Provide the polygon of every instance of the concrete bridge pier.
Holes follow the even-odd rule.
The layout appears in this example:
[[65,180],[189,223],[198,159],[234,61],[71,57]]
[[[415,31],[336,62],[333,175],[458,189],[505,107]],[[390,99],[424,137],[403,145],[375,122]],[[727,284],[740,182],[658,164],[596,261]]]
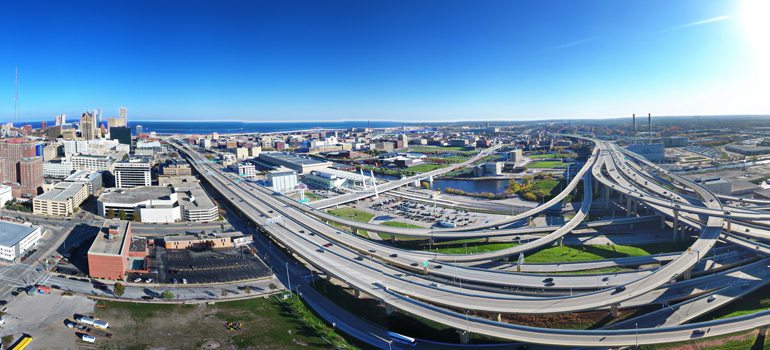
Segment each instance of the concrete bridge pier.
[[678,239],[679,223],[679,212],[678,210],[674,210],[674,218],[673,227],[674,241],[677,241]]
[[610,200],[610,191],[608,187],[604,186],[603,185],[604,197],[604,209],[608,209],[609,208]]
[[354,289],[354,296],[358,299],[362,298],[361,297],[361,291],[358,289]]
[[618,303],[614,303],[616,304],[612,304],[610,308],[610,314],[612,318],[617,318],[618,316],[618,311],[620,304]]
[[460,336],[460,340],[462,344],[467,344],[469,343],[470,333],[466,330],[460,330],[458,329],[457,331]]
[[690,279],[692,276],[692,268],[688,269],[683,273],[683,278],[686,280]]
[[660,215],[660,228],[661,230],[665,228],[665,217],[662,215]]
[[395,311],[391,305],[387,304],[385,304],[385,311],[387,316],[389,316]]
[[629,216],[631,215],[631,206],[632,204],[631,197],[627,197],[626,200],[626,215]]
[[726,223],[727,225],[726,229],[729,233],[731,230],[731,222],[728,218],[728,220],[726,220]]

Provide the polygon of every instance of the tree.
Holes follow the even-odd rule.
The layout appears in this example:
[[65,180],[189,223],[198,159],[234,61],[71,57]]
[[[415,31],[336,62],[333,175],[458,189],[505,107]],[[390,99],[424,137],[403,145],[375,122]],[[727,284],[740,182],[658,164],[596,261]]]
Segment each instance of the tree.
[[135,210],[132,216],[132,221],[137,222],[141,222],[141,216],[139,211]]
[[113,290],[114,294],[118,297],[121,297],[125,292],[125,287],[122,283],[118,282],[114,284]]
[[109,219],[114,219],[115,217],[115,212],[113,208],[109,208],[106,213],[106,217]]
[[169,300],[174,298],[176,296],[170,291],[167,290],[161,293],[161,297],[166,300]]
[[122,220],[127,220],[127,214],[124,209],[121,209],[119,212],[119,219]]

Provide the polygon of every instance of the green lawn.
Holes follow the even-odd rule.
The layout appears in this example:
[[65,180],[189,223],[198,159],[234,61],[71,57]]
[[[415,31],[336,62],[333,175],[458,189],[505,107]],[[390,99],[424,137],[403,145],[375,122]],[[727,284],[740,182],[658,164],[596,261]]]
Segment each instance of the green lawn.
[[532,159],[545,159],[564,158],[569,158],[576,157],[576,154],[572,153],[549,153],[545,154],[533,154],[526,156]]
[[550,194],[553,189],[559,185],[559,181],[557,179],[549,178],[550,179],[537,180],[533,182],[533,191],[538,193],[541,195],[546,196]]
[[381,223],[381,225],[393,227],[408,228],[423,228],[423,226],[414,225],[412,224],[395,221],[388,221]]
[[526,165],[527,168],[548,169],[566,167],[568,163],[564,163],[560,161],[535,161]]
[[442,168],[448,165],[446,165],[429,163],[425,163],[417,165],[408,168],[409,171],[412,171],[418,173],[423,173],[441,168]]
[[[650,255],[665,252],[674,252],[686,249],[686,244],[661,243],[661,244],[634,246],[614,245],[610,246],[602,245],[570,246],[555,246],[543,249],[533,253],[525,255],[525,262],[530,263],[546,263],[569,262],[599,260],[624,257]],[[517,245],[516,243],[500,242],[489,243],[477,242],[467,242],[463,243],[446,243],[435,245],[433,251],[448,254],[465,254],[467,245],[467,252],[470,253],[495,251],[512,247]]]
[[336,216],[347,219],[360,222],[369,222],[374,216],[373,214],[356,209],[352,208],[340,208],[338,209],[330,210],[329,213]]

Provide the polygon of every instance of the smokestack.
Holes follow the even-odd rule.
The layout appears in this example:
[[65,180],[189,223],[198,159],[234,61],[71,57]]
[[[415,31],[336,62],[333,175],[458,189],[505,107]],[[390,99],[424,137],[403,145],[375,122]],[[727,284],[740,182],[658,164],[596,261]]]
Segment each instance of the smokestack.
[[649,139],[648,144],[652,144],[652,139],[651,122],[651,113],[648,113],[648,137]]
[[636,125],[635,114],[636,113],[632,114],[633,126],[632,143],[632,144],[636,144],[636,134],[637,130]]

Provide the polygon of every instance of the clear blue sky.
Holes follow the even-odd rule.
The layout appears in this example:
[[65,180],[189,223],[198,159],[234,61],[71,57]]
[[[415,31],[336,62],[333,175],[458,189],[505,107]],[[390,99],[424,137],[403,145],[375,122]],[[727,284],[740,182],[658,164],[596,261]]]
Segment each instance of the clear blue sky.
[[13,114],[14,66],[20,66],[21,115],[24,120],[50,119],[56,114],[79,115],[83,110],[102,107],[106,116],[116,115],[119,106],[127,106],[132,120],[212,119],[276,121],[380,119],[385,120],[480,120],[611,117],[650,112],[659,115],[770,113],[768,61],[768,1],[651,0],[625,1],[396,0],[304,1],[72,1],[5,1],[0,16],[0,120],[10,120]]

